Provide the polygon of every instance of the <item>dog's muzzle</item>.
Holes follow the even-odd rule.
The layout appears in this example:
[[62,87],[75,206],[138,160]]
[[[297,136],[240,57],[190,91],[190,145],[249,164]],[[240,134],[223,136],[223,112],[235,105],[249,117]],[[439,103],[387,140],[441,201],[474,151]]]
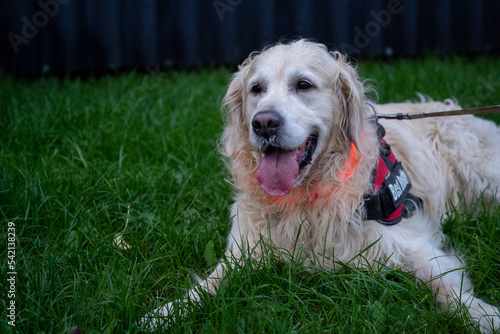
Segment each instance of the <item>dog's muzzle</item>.
[[252,128],[254,132],[259,138],[260,144],[259,148],[262,154],[262,158],[256,173],[257,180],[266,193],[272,196],[283,196],[289,193],[299,177],[300,172],[303,168],[312,163],[313,157],[318,141],[318,136],[314,133],[309,136],[303,144],[296,148],[291,149],[282,145],[280,133],[283,129],[284,123],[284,119],[278,112],[272,111],[261,111],[256,114],[252,121]]

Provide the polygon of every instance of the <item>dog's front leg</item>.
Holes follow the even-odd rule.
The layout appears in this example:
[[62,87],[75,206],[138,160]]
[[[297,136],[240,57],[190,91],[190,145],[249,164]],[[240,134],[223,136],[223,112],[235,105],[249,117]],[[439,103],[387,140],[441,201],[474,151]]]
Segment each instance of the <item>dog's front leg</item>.
[[[490,333],[500,329],[500,314],[498,308],[491,305],[476,297],[473,291],[472,284],[462,269],[463,263],[458,259],[456,255],[449,254],[438,248],[433,247],[429,245],[429,247],[422,251],[418,256],[420,260],[416,262],[418,269],[413,273],[435,292],[437,301],[444,307],[456,308],[458,302],[467,307],[470,316],[479,326],[482,333]],[[428,261],[420,262],[427,256]]]
[[[242,262],[242,253],[246,254],[249,249],[253,251],[249,252],[250,257],[256,257],[259,252],[253,252],[255,245],[255,241],[253,238],[249,244],[248,230],[241,230],[240,227],[238,209],[241,205],[235,204],[232,209],[232,226],[225,255],[225,260],[217,265],[214,271],[204,280],[199,280],[196,285],[189,290],[185,298],[168,303],[145,315],[140,322],[141,327],[153,331],[160,327],[166,328],[178,319],[179,319],[193,308],[200,304],[202,298],[201,294],[207,292],[210,294],[215,295],[219,286],[226,275],[227,271],[235,267],[235,265]],[[246,221],[250,217],[244,217]]]
[[188,292],[185,298],[168,303],[145,315],[140,322],[140,326],[148,330],[153,331],[161,327],[167,328],[175,321],[181,318],[201,303],[202,293],[206,292],[212,295],[215,295],[219,286],[226,275],[227,271],[233,268],[241,259],[241,255],[244,250],[245,243],[239,243],[235,241],[241,238],[236,239],[234,236],[241,236],[238,226],[233,223],[232,231],[228,240],[228,245],[225,254],[226,259],[218,264],[214,271],[204,280],[199,280]]
[[215,295],[218,287],[221,281],[224,277],[227,270],[230,265],[226,262],[220,262],[213,272],[204,280],[200,280],[196,285],[190,289],[184,299],[174,301],[166,304],[145,315],[141,320],[141,326],[151,331],[158,329],[158,327],[169,327],[176,319],[180,318],[188,312],[194,307],[200,303],[201,299],[201,295],[204,291],[209,293]]

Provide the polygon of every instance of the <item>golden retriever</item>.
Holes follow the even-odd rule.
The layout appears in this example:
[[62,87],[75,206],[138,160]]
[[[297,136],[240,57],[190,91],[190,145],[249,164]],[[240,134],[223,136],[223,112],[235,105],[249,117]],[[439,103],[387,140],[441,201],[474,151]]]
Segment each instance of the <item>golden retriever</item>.
[[[366,101],[365,86],[345,57],[337,52],[329,52],[324,45],[306,40],[298,40],[290,43],[275,45],[250,55],[233,76],[223,101],[223,108],[227,114],[227,123],[222,137],[223,149],[236,191],[235,200],[231,210],[232,226],[228,239],[226,255],[230,261],[220,263],[208,278],[199,282],[200,287],[214,295],[229,266],[240,258],[241,252],[251,250],[254,257],[260,256],[263,242],[291,252],[300,248],[302,257],[314,264],[335,271],[339,261],[358,266],[375,265],[381,258],[391,266],[402,265],[433,290],[443,307],[453,306],[455,301],[465,304],[470,314],[484,332],[500,328],[499,310],[474,296],[471,283],[462,270],[463,262],[443,246],[444,237],[439,223],[449,201],[458,203],[458,194],[470,202],[479,194],[490,200],[499,200],[497,191],[500,185],[500,129],[492,122],[469,116],[462,116],[402,121],[379,121],[386,129],[385,140],[390,146],[395,157],[401,162],[412,185],[411,193],[423,200],[423,208],[414,206],[412,215],[405,215],[399,223],[391,225],[368,219],[364,196],[373,192],[373,171],[379,163],[381,143],[373,113],[427,112],[460,109],[453,101],[374,105]],[[170,303],[143,317],[143,321],[155,329],[160,322],[172,320],[174,303]],[[195,302],[200,300],[199,287],[189,290],[187,298]],[[355,257],[364,249],[363,257]]]

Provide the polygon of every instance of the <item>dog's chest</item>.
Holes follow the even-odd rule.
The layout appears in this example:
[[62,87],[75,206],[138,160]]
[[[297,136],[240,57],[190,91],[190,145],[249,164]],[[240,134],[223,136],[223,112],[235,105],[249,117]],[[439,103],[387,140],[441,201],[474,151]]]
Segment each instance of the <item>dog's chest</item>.
[[268,242],[279,248],[291,251],[301,248],[307,253],[324,254],[331,258],[334,248],[339,256],[343,257],[344,253],[343,249],[348,248],[348,254],[355,248],[360,249],[363,245],[363,225],[360,223],[342,221],[333,214],[328,214],[327,212],[315,213],[308,211],[295,210],[297,211],[269,215],[269,224],[263,234],[267,235]]

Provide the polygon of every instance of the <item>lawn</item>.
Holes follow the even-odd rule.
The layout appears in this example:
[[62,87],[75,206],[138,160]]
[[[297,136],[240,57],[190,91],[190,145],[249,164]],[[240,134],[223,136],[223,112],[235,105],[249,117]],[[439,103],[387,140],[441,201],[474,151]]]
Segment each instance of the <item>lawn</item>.
[[[135,324],[142,315],[163,303],[181,297],[197,275],[205,276],[223,253],[229,226],[229,207],[232,195],[227,173],[217,151],[217,141],[224,122],[219,108],[230,74],[235,67],[122,73],[98,77],[62,79],[54,78],[16,79],[0,74],[0,266],[1,270],[0,293],[2,305],[0,332],[41,333],[68,333],[72,327],[79,326],[86,333],[140,332]],[[246,267],[232,272],[216,297],[206,296],[206,304],[172,325],[171,331],[194,333],[290,333],[415,333],[459,333],[474,329],[462,311],[441,311],[430,292],[420,288],[411,275],[398,268],[381,267],[364,270],[345,269],[336,275],[320,270],[311,275],[300,263],[284,264],[270,259],[265,269],[251,270]],[[377,89],[380,103],[417,99],[416,91],[436,99],[455,97],[465,107],[500,104],[499,58],[430,57],[384,61],[360,61],[358,70]],[[452,208],[444,220],[444,230],[450,238],[447,244],[463,253],[478,295],[494,305],[500,305],[500,209],[489,208],[479,200],[476,206],[459,210]],[[11,305],[15,300],[15,327],[8,325]],[[15,244],[8,243],[8,232],[15,232]],[[500,114],[487,116],[500,124]],[[7,249],[15,246],[15,255]]]

